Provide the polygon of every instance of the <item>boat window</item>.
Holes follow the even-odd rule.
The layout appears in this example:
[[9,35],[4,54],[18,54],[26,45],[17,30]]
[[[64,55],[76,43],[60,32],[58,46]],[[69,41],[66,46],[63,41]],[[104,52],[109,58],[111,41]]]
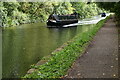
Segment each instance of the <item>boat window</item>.
[[60,15],[58,16],[60,20],[72,19],[76,19],[76,16],[74,15]]
[[50,14],[49,19],[56,20],[54,16],[52,14],[51,16]]
[[75,15],[60,15],[52,14],[54,15],[50,15],[49,18],[49,19],[56,20],[64,20],[73,19],[77,19],[77,16]]

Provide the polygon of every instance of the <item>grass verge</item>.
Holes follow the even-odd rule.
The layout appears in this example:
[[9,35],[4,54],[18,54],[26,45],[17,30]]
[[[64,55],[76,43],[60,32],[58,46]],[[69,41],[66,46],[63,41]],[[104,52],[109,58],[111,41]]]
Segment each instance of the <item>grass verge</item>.
[[81,34],[76,35],[71,41],[67,42],[67,46],[66,46],[61,50],[57,52],[54,52],[49,60],[45,64],[37,66],[33,66],[31,67],[37,69],[37,71],[36,71],[31,74],[27,74],[22,78],[60,78],[66,74],[68,69],[69,69],[74,61],[85,51],[87,45],[88,47],[89,43],[97,32],[104,24],[106,21],[107,20],[111,17],[110,16],[105,19],[98,22],[93,28],[86,32],[84,32]]

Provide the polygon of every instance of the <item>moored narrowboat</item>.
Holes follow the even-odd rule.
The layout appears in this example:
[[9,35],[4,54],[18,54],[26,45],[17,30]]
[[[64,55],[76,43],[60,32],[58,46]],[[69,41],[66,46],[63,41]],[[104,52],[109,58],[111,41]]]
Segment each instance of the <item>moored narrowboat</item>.
[[106,17],[106,13],[101,13],[101,17]]

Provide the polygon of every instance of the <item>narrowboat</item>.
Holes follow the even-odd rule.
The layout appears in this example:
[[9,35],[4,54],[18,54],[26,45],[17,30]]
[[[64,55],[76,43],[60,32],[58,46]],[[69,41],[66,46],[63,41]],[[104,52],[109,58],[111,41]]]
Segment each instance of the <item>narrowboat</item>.
[[77,15],[72,14],[70,15],[59,15],[53,14],[51,15],[50,15],[47,21],[47,25],[50,26],[60,26],[69,24],[76,23],[78,22]]
[[101,13],[101,17],[106,17],[106,13]]

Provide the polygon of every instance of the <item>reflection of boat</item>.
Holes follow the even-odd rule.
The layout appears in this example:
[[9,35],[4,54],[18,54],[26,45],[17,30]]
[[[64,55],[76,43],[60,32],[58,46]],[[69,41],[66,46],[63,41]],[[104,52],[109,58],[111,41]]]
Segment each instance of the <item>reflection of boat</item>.
[[53,14],[51,15],[50,15],[47,21],[47,25],[50,26],[58,26],[65,25],[69,24],[76,23],[78,22],[77,15],[72,14],[74,15],[59,15]]
[[106,15],[106,13],[101,13],[101,17],[105,17]]

